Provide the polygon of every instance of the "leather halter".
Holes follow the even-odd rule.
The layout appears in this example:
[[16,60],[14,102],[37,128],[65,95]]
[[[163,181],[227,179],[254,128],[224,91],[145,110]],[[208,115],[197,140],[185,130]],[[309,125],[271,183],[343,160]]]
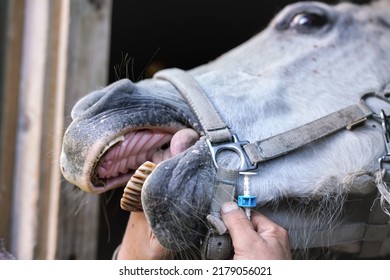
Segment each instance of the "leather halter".
[[[240,141],[238,137],[230,131],[229,127],[225,124],[215,108],[196,81],[185,71],[175,68],[160,71],[155,74],[154,78],[165,80],[169,82],[179,91],[199,120],[205,133],[217,172],[217,183],[212,201],[210,213],[207,218],[210,228],[203,245],[202,254],[204,259],[225,259],[229,257],[233,250],[230,238],[220,216],[220,207],[222,203],[234,200],[236,182],[239,175],[249,171],[257,170],[258,164],[284,155],[320,138],[326,137],[344,129],[350,129],[372,117],[376,120],[380,118],[367,106],[365,100],[371,96],[389,102],[385,95],[370,93],[364,95],[358,103],[347,107],[299,127],[277,135],[251,143],[247,141]],[[387,215],[381,215],[380,219],[374,218],[383,213],[381,206],[373,210],[368,224],[348,225],[339,227],[328,233],[319,232],[312,240],[311,244],[305,244],[311,247],[317,247],[324,243],[339,244],[359,240],[380,243],[390,231]],[[381,118],[387,154],[379,159],[379,170],[382,174],[377,181],[378,189],[381,182],[387,188],[384,178],[387,173],[386,165],[390,164],[390,118],[382,111]],[[239,155],[241,162],[238,169],[233,170],[219,167],[216,159],[217,154],[224,150],[233,151]],[[372,244],[365,247],[363,242],[363,248],[368,247],[367,251],[362,250],[360,256],[367,257],[373,255]],[[373,241],[369,235],[373,232],[376,237]],[[297,248],[301,244],[292,244],[292,248]],[[369,224],[373,219],[372,228]]]

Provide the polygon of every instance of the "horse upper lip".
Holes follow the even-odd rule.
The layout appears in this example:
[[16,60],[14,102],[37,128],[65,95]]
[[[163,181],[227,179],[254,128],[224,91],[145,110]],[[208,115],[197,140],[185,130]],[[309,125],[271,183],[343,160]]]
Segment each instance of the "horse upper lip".
[[[191,127],[200,133],[201,127],[198,121],[186,104],[172,93],[162,94],[164,88],[157,92],[155,88],[137,87],[126,81],[121,81],[103,90],[86,97],[77,103],[72,114],[74,119],[67,129],[64,135],[61,159],[61,170],[65,179],[87,192],[101,193],[114,188],[124,186],[130,178],[132,174],[131,170],[137,169],[140,164],[147,160],[155,162],[158,154],[156,151],[166,150],[174,134],[180,130]],[[127,167],[127,171],[117,165],[115,170],[99,170],[101,160],[117,146],[126,141],[126,134],[138,130],[148,131],[157,130],[172,134],[162,143],[156,144],[153,158],[150,154],[143,159],[138,159],[131,165],[123,159],[122,164]],[[181,145],[188,146],[187,142],[174,141],[178,145],[173,145],[172,152],[164,152],[172,156],[182,151]],[[109,168],[110,163],[106,162],[102,169]]]

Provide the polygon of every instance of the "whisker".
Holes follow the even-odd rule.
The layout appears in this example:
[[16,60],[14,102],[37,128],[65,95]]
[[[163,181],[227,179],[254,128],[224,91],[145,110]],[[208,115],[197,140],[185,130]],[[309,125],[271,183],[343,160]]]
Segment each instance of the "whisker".
[[147,68],[151,63],[152,61],[160,50],[160,47],[157,48],[157,49],[151,57],[142,71],[138,77],[136,81],[140,81]]

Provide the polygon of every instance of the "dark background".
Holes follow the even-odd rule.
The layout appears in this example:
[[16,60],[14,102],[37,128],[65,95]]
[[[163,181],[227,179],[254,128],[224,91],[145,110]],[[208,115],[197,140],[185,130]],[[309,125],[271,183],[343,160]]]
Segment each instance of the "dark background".
[[[109,83],[113,82],[121,78],[127,78],[136,81],[149,77],[158,69],[172,67],[187,69],[206,63],[248,39],[263,29],[268,23],[285,5],[296,1],[281,0],[269,1],[255,0],[239,1],[204,0],[192,1],[180,1],[114,0],[113,4]],[[101,218],[99,234],[99,242],[98,259],[110,259],[117,245],[121,242],[122,236],[128,220],[128,213],[120,209],[119,203],[123,190],[119,189],[102,195],[101,204]],[[335,3],[340,1],[330,0],[320,2]],[[360,0],[352,2],[361,3],[368,1]]]

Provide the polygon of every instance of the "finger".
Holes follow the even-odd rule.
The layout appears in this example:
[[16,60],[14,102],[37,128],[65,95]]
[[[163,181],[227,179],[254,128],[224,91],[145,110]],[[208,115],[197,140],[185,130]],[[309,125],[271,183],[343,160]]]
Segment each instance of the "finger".
[[266,216],[265,215],[258,212],[253,212],[251,221],[252,221],[254,228],[261,236],[266,236],[264,235],[271,236],[283,236],[287,235],[287,231],[281,226],[277,224],[270,219]]
[[130,219],[131,227],[133,228],[133,232],[139,237],[137,238],[138,242],[142,240],[144,241],[146,245],[150,246],[150,250],[151,249],[157,253],[164,254],[162,253],[169,252],[169,250],[163,247],[156,238],[152,232],[145,215],[143,212],[132,212],[131,215]]
[[282,254],[277,258],[287,259],[291,259],[291,250],[289,236],[287,231],[281,226],[275,223],[267,217],[260,213],[256,212],[252,214],[252,221],[254,228],[258,233],[261,238],[271,247],[278,248],[278,252]]
[[143,212],[132,212],[130,216],[122,242],[121,248],[118,254],[118,259],[168,259],[173,257],[173,252],[169,251],[162,246],[155,237],[152,232],[150,228],[146,218]]
[[[240,246],[238,247],[245,246],[250,246],[251,242],[255,239],[259,238],[257,234],[254,230],[252,223],[248,219],[244,212],[240,209],[236,203],[232,202],[224,203],[221,208],[222,212],[222,219],[228,229],[235,246]],[[245,238],[242,237],[245,236]]]

